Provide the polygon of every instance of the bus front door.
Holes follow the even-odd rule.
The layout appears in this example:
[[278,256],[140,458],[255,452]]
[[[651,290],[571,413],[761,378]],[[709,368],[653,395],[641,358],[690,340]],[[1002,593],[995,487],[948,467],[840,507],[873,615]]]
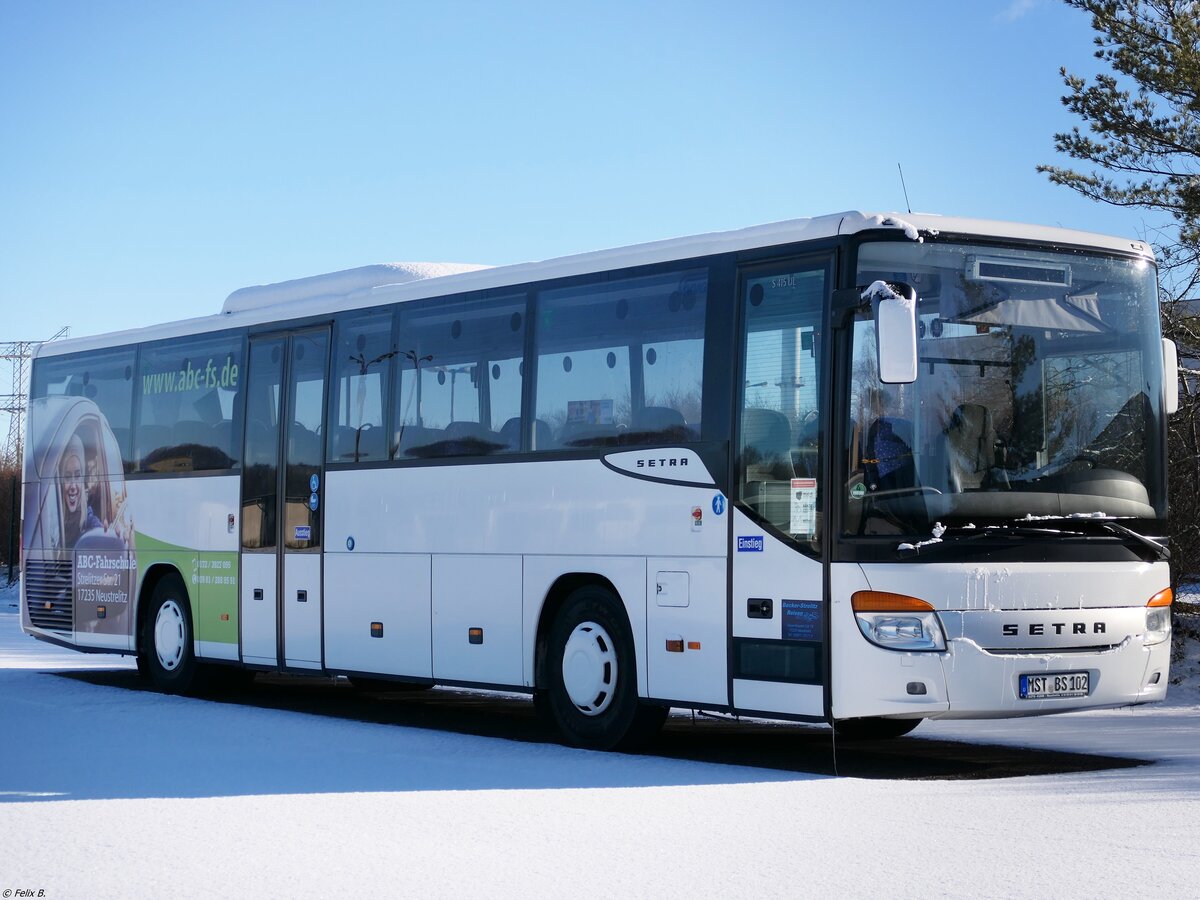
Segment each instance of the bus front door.
[[742,374],[736,437],[736,504],[732,510],[733,662],[733,706],[746,712],[767,711],[817,719],[824,717],[825,621],[827,613],[821,545],[822,512],[820,456],[822,409],[828,355],[823,325],[832,277],[832,257],[821,255],[746,268],[740,274]]
[[300,669],[322,668],[322,544],[326,370],[329,347],[329,329],[322,328],[251,337],[248,367],[242,497],[242,553],[240,599],[242,661],[246,663]]

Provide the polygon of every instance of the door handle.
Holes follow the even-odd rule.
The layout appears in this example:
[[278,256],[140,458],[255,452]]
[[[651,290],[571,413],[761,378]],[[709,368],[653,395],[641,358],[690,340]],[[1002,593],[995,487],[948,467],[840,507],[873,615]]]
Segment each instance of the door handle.
[[255,588],[253,591],[253,599],[256,601],[262,601],[264,598],[264,590],[260,588]]
[[307,602],[307,590],[297,590],[297,596],[296,598],[298,602]]
[[773,600],[769,598],[748,598],[747,603],[747,618],[769,619],[773,618]]

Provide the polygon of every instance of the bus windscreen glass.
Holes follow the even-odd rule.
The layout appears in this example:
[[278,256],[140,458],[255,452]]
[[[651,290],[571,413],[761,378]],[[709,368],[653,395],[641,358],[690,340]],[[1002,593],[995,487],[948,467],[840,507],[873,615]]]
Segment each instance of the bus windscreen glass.
[[948,527],[978,527],[1020,519],[1088,515],[1161,521],[1166,513],[1165,482],[1156,460],[1161,452],[1163,377],[1154,267],[1148,261],[1079,253],[935,243],[887,242],[861,246],[856,281],[863,286],[878,280],[909,283],[918,291],[918,376],[913,384],[883,384],[878,379],[874,322],[865,308],[854,323],[846,469],[843,473],[844,532],[848,535],[929,535],[938,523]]

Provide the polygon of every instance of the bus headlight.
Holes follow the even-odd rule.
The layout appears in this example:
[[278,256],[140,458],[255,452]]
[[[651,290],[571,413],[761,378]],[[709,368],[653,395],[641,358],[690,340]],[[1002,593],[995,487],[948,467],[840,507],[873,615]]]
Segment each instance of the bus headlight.
[[1154,595],[1146,605],[1146,628],[1144,636],[1144,645],[1148,646],[1158,644],[1169,639],[1171,632],[1171,623],[1170,606],[1173,599],[1172,589],[1168,588]]
[[932,606],[925,601],[910,596],[874,591],[859,591],[852,596],[852,605],[860,631],[869,641],[884,648],[902,651],[940,651],[945,649],[944,633],[937,615]]

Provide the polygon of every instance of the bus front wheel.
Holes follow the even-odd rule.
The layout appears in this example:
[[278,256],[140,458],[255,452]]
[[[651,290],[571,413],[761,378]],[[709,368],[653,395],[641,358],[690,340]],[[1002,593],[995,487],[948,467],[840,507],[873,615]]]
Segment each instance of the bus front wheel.
[[573,591],[554,620],[548,638],[545,665],[545,688],[536,705],[570,745],[599,750],[634,749],[658,732],[669,711],[664,707],[646,705],[638,699],[635,654],[629,627],[614,595],[600,586],[585,586]]
[[153,684],[161,691],[174,694],[186,693],[191,687],[196,676],[197,665],[193,651],[193,633],[187,594],[181,579],[176,575],[168,575],[158,581],[153,590],[142,626],[138,654],[138,669],[148,675]]

